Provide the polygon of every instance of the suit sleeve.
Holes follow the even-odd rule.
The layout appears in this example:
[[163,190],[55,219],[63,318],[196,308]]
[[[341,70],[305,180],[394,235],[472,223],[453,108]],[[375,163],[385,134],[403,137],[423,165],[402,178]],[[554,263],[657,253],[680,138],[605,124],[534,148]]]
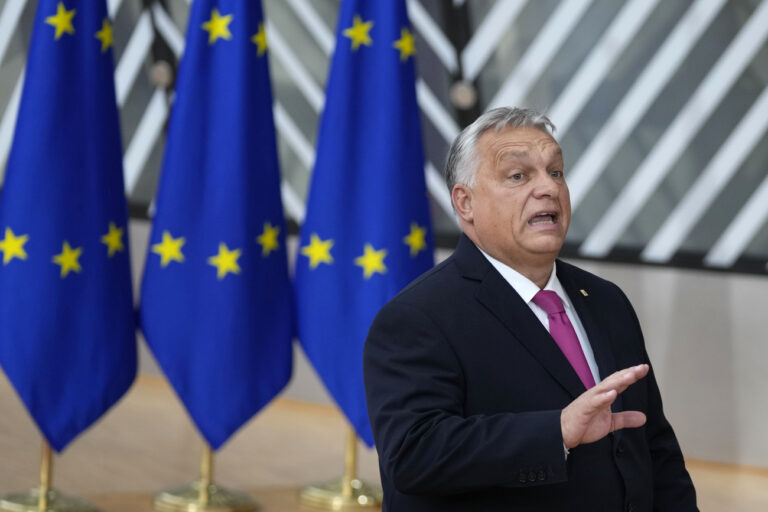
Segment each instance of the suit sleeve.
[[414,306],[393,302],[382,309],[371,327],[364,349],[364,375],[368,407],[382,470],[400,492],[411,494],[449,494],[490,487],[524,487],[564,482],[567,477],[560,422],[560,410],[464,416],[463,411],[465,381],[461,366],[446,337],[434,322]]
[[[654,511],[679,511],[683,512],[697,511],[695,488],[685,466],[684,459],[678,442],[671,426],[664,414],[661,396],[647,352],[643,343],[643,356],[645,361],[652,368],[645,379],[648,399],[647,421],[645,430],[653,467],[654,485]],[[626,297],[621,293],[630,311],[638,333],[641,333],[640,325],[634,310]]]

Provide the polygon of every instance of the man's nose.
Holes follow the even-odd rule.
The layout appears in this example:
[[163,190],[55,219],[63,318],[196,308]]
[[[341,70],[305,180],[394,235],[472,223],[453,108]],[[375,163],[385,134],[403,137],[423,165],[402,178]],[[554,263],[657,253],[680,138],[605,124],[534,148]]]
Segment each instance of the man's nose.
[[534,195],[538,197],[542,197],[546,196],[555,197],[559,194],[560,187],[558,181],[546,170],[541,170],[536,173],[533,184],[534,186]]

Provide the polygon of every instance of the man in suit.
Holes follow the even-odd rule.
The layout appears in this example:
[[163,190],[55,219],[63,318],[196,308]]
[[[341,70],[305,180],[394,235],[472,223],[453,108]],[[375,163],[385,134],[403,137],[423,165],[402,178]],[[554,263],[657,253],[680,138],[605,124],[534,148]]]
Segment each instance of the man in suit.
[[531,110],[501,108],[484,114],[457,137],[449,152],[445,175],[463,234],[454,255],[412,283],[380,311],[370,329],[364,352],[364,375],[369,412],[380,459],[385,511],[667,511],[697,511],[695,492],[673,431],[664,416],[659,390],[651,369],[638,320],[629,302],[618,286],[557,259],[570,222],[570,205],[562,152],[552,135],[553,125],[545,116]]

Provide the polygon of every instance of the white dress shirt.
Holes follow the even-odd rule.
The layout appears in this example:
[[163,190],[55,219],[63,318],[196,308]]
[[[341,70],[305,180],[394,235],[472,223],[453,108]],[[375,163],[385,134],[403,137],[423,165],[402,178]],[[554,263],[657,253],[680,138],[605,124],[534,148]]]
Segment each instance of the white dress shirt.
[[[574,307],[556,275],[556,268],[553,263],[553,269],[544,290],[550,290],[555,292],[563,303],[565,311],[574,329],[596,384],[601,381],[596,361],[585,330]],[[549,321],[548,314],[531,300],[540,290],[536,284],[512,268],[490,256],[478,248],[485,257],[512,287],[530,308],[549,333]]]

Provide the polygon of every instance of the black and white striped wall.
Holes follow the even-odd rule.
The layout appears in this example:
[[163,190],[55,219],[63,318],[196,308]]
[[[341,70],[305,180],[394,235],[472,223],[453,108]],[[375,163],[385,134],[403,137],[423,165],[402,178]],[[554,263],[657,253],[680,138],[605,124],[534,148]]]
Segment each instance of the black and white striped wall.
[[[768,273],[768,42],[768,0],[408,0],[408,8],[418,39],[418,99],[422,110],[427,159],[425,170],[438,240],[449,246],[458,233],[440,171],[449,144],[460,128],[484,110],[499,105],[527,105],[546,111],[558,127],[556,134],[564,148],[574,216],[565,252],[568,256]],[[183,50],[189,0],[108,0],[115,29],[116,82],[123,132],[125,183],[133,215],[149,216],[162,158],[165,126],[173,96],[173,74]],[[324,99],[324,84],[333,47],[338,0],[264,0],[283,176],[282,192],[287,218],[300,226],[313,162],[317,126]],[[0,169],[5,169],[24,75],[24,65],[36,0],[0,0]]]

